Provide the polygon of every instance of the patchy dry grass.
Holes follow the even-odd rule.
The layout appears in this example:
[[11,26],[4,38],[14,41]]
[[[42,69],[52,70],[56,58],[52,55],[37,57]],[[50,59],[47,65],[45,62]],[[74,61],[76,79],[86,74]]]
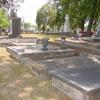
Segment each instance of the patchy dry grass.
[[0,100],[64,100],[64,96],[53,88],[51,84],[51,81],[49,80],[41,80],[30,74],[27,70],[27,69],[17,62],[13,60],[9,57],[10,54],[5,51],[7,50],[3,47],[0,47]]
[[[22,37],[35,37],[39,38],[48,37],[50,41],[55,41],[56,39],[60,39],[62,37],[59,35],[53,35],[41,34],[22,34]],[[66,38],[71,38],[67,36],[66,36]]]
[[5,47],[0,47],[0,61],[5,61],[3,62],[7,61],[11,61],[13,60],[9,58],[10,54],[7,52],[6,51]]
[[0,72],[0,83],[4,82],[4,79],[2,74]]

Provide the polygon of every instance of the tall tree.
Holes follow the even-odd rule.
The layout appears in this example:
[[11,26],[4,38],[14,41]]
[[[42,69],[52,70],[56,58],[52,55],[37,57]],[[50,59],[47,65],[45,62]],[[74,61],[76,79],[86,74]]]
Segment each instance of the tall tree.
[[59,0],[54,0],[54,3],[56,7],[57,13],[56,18],[54,22],[55,26],[59,27],[58,28],[58,29],[63,25],[64,21],[65,12],[64,14],[63,11],[61,4]]
[[93,24],[93,21],[98,19],[98,17],[100,14],[99,9],[100,11],[100,0],[59,0],[61,4],[62,8],[62,13],[69,14],[71,21],[70,19],[71,24],[73,27],[73,28],[77,26],[81,27],[83,31],[84,29],[84,24],[86,19],[88,18],[89,20],[88,32],[89,30],[90,32]]
[[37,13],[36,22],[38,26],[38,29],[41,29],[42,27],[43,32],[44,32],[47,26],[52,27],[53,26],[56,15],[56,10],[54,5],[49,3],[46,4],[39,9]]
[[[0,9],[0,30],[3,29],[3,28],[7,28],[9,25],[9,21],[7,12],[3,9]],[[0,32],[1,32],[2,31],[0,31]]]
[[88,3],[92,4],[90,5],[90,9],[89,10],[91,11],[89,15],[90,21],[89,19],[88,32],[90,32],[93,25],[93,21],[97,19],[98,19],[98,17],[100,14],[99,9],[100,11],[100,0],[93,0]]

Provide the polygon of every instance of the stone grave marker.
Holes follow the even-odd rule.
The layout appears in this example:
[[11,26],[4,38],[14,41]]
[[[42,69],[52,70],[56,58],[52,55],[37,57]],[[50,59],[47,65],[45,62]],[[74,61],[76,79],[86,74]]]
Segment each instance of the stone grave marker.
[[76,68],[72,69],[70,68],[62,69],[58,70],[60,69],[53,71],[51,71],[52,79],[52,83],[54,87],[55,87],[62,92],[67,96],[68,96],[72,99],[70,100],[100,100],[100,67],[98,66],[84,67],[84,64],[82,69],[82,67],[80,68]]

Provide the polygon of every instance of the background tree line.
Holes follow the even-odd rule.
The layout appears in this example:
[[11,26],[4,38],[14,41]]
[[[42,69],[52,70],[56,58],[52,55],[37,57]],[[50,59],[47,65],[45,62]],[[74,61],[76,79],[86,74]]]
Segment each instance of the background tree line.
[[[54,5],[52,5],[56,7],[56,14],[55,12],[56,16],[55,14],[52,18],[54,18],[52,22],[51,20],[52,25],[57,25],[58,28],[62,26],[64,23],[65,19],[64,19],[66,14],[68,14],[70,18],[70,21],[72,29],[77,28],[75,27],[79,27],[83,30],[81,31],[84,31],[84,25],[87,19],[89,21],[88,28],[87,27],[87,32],[91,32],[91,29],[96,29],[97,22],[100,15],[100,0],[54,0]],[[45,15],[45,10],[42,8],[50,9],[50,7],[46,7],[48,8],[45,7],[49,4],[44,5],[39,11],[38,10],[36,22],[39,28],[43,23],[44,25],[43,20],[44,22],[43,18],[48,15],[46,13]],[[53,15],[49,15],[47,16],[51,16]]]

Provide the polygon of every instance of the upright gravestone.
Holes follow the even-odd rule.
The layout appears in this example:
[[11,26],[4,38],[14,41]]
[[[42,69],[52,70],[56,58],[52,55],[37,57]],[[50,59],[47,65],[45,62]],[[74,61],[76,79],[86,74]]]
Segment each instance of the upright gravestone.
[[67,14],[65,17],[65,21],[63,31],[65,33],[71,32],[70,26],[69,17]]
[[21,18],[17,17],[17,14],[14,10],[13,8],[10,13],[10,24],[11,28],[10,26],[11,33],[11,37],[16,37],[21,34]]
[[12,37],[16,37],[21,34],[21,18],[17,17],[12,17],[11,22],[11,28],[12,32],[11,30]]

